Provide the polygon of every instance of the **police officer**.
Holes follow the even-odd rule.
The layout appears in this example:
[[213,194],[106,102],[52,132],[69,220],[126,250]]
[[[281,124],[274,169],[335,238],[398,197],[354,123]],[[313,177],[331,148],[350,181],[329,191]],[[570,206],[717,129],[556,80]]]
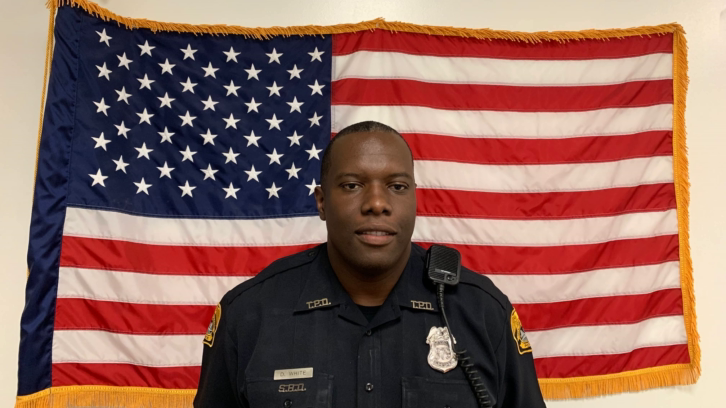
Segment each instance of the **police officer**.
[[[321,186],[314,191],[320,218],[327,223],[328,241],[314,248],[279,260],[226,294],[217,308],[206,336],[199,388],[193,405],[198,408],[245,407],[315,408],[332,407],[474,408],[480,406],[451,344],[451,338],[442,321],[434,287],[425,273],[425,250],[411,241],[415,223],[416,203],[413,156],[406,142],[394,129],[376,122],[360,122],[341,131],[328,146],[322,159]],[[533,364],[531,349],[511,303],[487,278],[463,268],[459,285],[447,288],[445,308],[458,348],[465,348],[493,407],[534,408],[544,407]]]

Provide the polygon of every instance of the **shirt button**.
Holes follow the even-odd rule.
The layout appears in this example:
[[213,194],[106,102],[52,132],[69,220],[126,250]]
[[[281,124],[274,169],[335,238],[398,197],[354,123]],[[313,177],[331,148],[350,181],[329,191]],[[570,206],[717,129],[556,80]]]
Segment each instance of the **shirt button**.
[[368,392],[372,392],[374,387],[372,383],[367,383],[365,387],[365,390]]
[[291,400],[290,399],[286,399],[283,404],[283,405],[285,408],[289,408],[293,405]]
[[370,330],[369,330],[364,333],[368,336],[371,336],[372,335],[372,331]]

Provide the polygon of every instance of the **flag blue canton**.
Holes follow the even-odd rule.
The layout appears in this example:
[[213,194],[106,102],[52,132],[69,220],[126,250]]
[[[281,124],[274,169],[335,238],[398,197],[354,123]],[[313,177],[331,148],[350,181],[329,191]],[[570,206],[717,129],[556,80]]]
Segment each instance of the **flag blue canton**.
[[87,32],[96,32],[80,39],[80,59],[76,116],[71,159],[71,184],[68,204],[158,216],[217,217],[246,218],[317,214],[312,191],[319,184],[320,158],[330,139],[331,36],[277,38],[265,40],[166,33],[152,35],[148,30],[127,30],[99,21]]

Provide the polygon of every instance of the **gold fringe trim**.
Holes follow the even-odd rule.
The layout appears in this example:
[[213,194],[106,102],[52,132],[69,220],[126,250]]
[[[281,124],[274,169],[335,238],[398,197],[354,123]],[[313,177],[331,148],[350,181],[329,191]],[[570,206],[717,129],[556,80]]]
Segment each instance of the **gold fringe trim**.
[[[146,28],[154,32],[163,31],[218,35],[235,35],[263,39],[279,36],[335,34],[377,29],[404,32],[483,39],[498,39],[529,43],[548,41],[564,42],[573,40],[621,38],[631,36],[661,35],[670,33],[674,34],[673,59],[674,115],[673,124],[674,172],[678,215],[682,297],[691,363],[649,368],[608,375],[557,379],[542,379],[539,384],[546,399],[564,399],[588,397],[668,386],[694,384],[701,373],[700,360],[701,355],[696,324],[693,272],[689,244],[689,184],[685,124],[685,100],[688,83],[687,68],[687,46],[683,29],[678,23],[622,29],[540,32],[521,32],[420,25],[398,22],[389,22],[379,19],[353,24],[322,26],[313,25],[284,27],[254,28],[226,25],[195,25],[179,23],[168,23],[120,16],[88,0],[48,0],[47,5],[51,12],[42,102],[44,106],[46,84],[49,73],[52,50],[52,26],[56,8],[64,6],[78,7],[93,15],[106,21],[113,21],[130,29]],[[138,407],[144,406],[165,407],[190,406],[196,390],[175,390],[123,387],[73,386],[69,387],[54,387],[31,395],[17,397],[16,408],[66,407],[70,405],[88,406],[92,405]],[[41,107],[41,128],[43,111]]]
[[54,387],[26,396],[17,397],[15,408],[66,408],[74,406],[79,407],[93,407],[97,406],[108,407],[143,408],[153,407],[158,408],[187,408],[192,406],[196,390],[173,390],[154,388],[132,387],[88,386],[68,386],[66,387]]
[[655,26],[647,26],[624,29],[538,32],[523,32],[485,29],[474,29],[453,27],[421,25],[401,22],[388,22],[381,18],[358,23],[323,26],[316,25],[260,28],[245,27],[221,24],[215,25],[160,22],[146,19],[124,17],[116,14],[89,0],[48,0],[48,5],[77,7],[105,21],[113,21],[130,29],[146,28],[154,32],[163,31],[218,35],[240,35],[260,39],[266,39],[276,36],[311,35],[339,34],[378,29],[400,32],[418,33],[431,35],[454,36],[482,39],[498,39],[529,43],[540,43],[544,41],[564,42],[573,40],[622,38],[630,36],[644,36],[669,34],[681,29],[680,25],[674,23]]

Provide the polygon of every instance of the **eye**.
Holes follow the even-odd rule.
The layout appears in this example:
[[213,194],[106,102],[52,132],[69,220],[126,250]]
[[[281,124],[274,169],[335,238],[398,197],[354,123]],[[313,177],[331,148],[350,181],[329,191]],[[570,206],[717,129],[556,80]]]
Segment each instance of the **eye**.
[[359,189],[360,185],[357,183],[347,182],[349,183],[345,183],[341,184],[341,188],[346,191],[354,191],[358,189]]
[[408,189],[408,185],[403,183],[396,183],[391,185],[388,187],[397,192],[402,192]]

